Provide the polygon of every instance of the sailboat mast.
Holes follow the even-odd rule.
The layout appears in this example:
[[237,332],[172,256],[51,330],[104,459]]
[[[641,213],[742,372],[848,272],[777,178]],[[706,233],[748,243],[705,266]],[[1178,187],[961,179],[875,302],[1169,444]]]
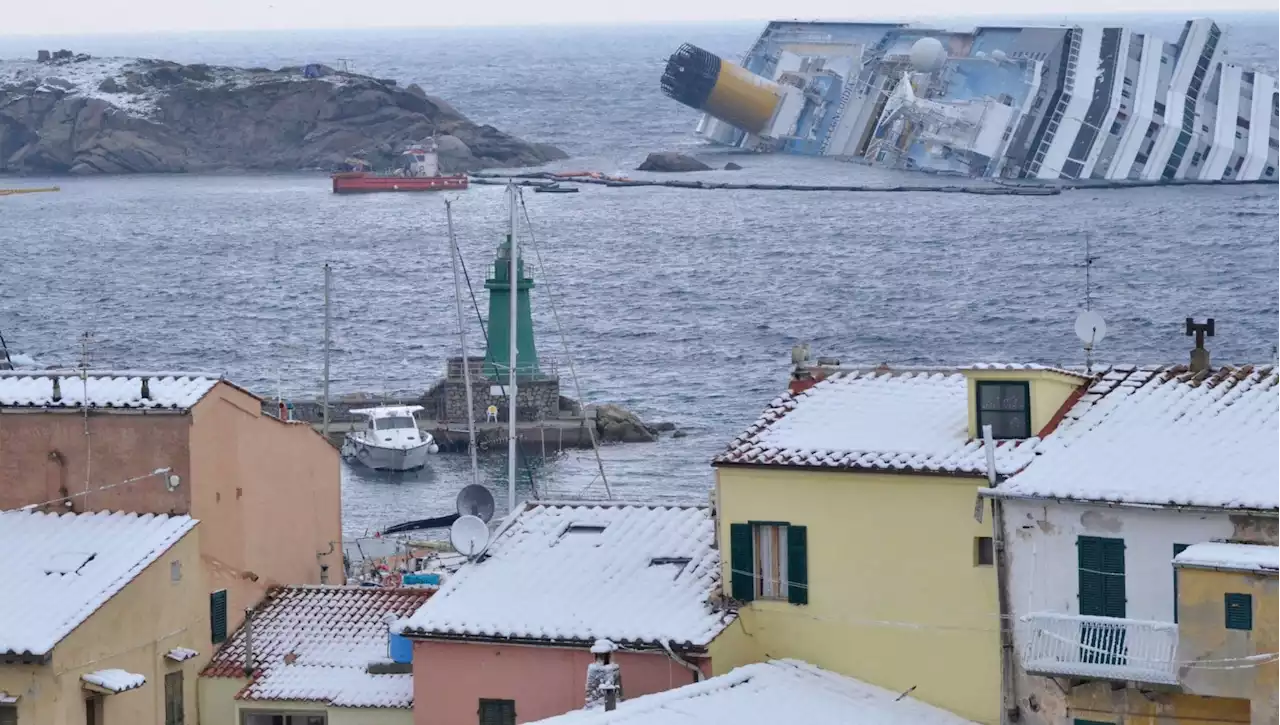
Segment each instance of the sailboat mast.
[[464,383],[466,388],[466,403],[468,414],[467,418],[469,441],[469,449],[473,479],[473,483],[479,484],[475,423],[475,411],[473,401],[473,394],[463,312],[463,300],[458,258],[459,254],[456,243],[451,212],[451,201],[445,200],[449,242],[454,281],[456,308],[458,322]]
[[329,263],[325,263],[324,268],[324,328],[323,361],[322,412],[322,433],[328,440],[330,419],[329,401],[330,389],[330,294],[331,268]]
[[508,446],[508,512],[513,513],[516,506],[516,496],[515,489],[517,470],[516,460],[517,452],[517,442],[516,433],[518,392],[517,383],[517,323],[519,319],[518,310],[518,242],[516,233],[517,219],[517,205],[516,188],[513,183],[508,185],[509,219],[509,311],[508,388],[507,392],[509,437]]

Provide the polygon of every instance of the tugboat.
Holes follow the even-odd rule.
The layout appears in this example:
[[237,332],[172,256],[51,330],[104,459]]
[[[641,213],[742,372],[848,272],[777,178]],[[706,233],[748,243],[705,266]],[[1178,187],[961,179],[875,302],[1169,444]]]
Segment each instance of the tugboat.
[[465,190],[468,186],[468,177],[464,174],[445,176],[439,174],[438,148],[433,138],[430,142],[411,146],[402,153],[400,167],[387,173],[376,173],[368,170],[363,161],[353,160],[349,162],[355,169],[331,175],[333,194],[354,193]]
[[438,448],[430,434],[419,430],[414,414],[422,410],[422,406],[383,406],[375,408],[353,409],[349,413],[366,417],[368,421],[368,428],[347,433],[341,451],[343,457],[360,463],[374,470],[393,471],[405,471],[423,468],[426,464],[428,454],[437,452]]

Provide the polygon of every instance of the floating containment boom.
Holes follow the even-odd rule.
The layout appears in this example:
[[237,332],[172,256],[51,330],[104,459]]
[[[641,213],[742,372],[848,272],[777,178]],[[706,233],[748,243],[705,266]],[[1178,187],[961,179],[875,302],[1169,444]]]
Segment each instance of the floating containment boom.
[[685,43],[669,59],[660,83],[665,95],[687,106],[702,111],[735,127],[754,134],[762,134],[768,130],[784,93],[779,85],[696,46]]

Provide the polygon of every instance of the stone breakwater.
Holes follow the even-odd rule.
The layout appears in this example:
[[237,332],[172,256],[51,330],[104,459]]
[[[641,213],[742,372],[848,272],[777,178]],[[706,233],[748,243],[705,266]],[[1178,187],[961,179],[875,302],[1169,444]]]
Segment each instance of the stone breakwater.
[[339,71],[320,64],[276,69],[188,65],[161,60],[106,58],[60,53],[41,61],[0,61],[0,173],[68,174],[191,172],[222,170],[330,170],[341,168],[349,157],[358,157],[378,167],[388,164],[405,146],[436,137],[443,172],[473,172],[483,168],[532,166],[567,157],[564,152],[550,145],[527,142],[467,118],[443,100],[412,84]]

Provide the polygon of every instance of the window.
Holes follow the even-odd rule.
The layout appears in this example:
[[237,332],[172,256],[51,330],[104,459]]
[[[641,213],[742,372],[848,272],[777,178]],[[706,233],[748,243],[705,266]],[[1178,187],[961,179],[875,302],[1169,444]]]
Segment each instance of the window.
[[4,704],[0,704],[0,725],[17,725],[18,721],[17,716],[17,709],[16,705]]
[[479,718],[479,725],[514,725],[516,721],[515,701],[511,700],[491,699],[480,699],[478,712]]
[[1253,618],[1253,606],[1251,594],[1235,593],[1226,593],[1224,597],[1225,619],[1225,627],[1232,630],[1251,631]]
[[287,713],[275,711],[241,711],[241,725],[327,725],[327,716],[324,712],[308,713]]
[[184,725],[184,688],[183,673],[180,669],[166,674],[164,682],[165,714],[165,725]]
[[974,562],[975,566],[994,566],[994,558],[993,537],[975,537],[974,542]]
[[1029,387],[1028,382],[978,381],[976,385],[977,397],[977,419],[979,435],[985,425],[991,425],[993,437],[998,440],[1029,438],[1031,434]]
[[413,419],[409,417],[387,417],[383,418],[375,419],[375,426],[377,430],[402,429],[411,429],[415,427]]
[[784,600],[793,604],[808,604],[807,549],[807,528],[784,522],[731,523],[730,531],[731,593],[734,599],[745,602],[761,599]]
[[1164,116],[1166,112],[1166,107],[1164,103],[1159,102],[1155,102],[1153,106],[1154,113],[1160,116]]
[[213,592],[210,596],[210,610],[211,640],[212,644],[219,644],[227,639],[227,590],[223,589]]
[[[1077,540],[1078,558],[1078,589],[1079,611],[1080,615],[1122,618],[1126,617],[1125,546],[1123,539],[1085,536],[1079,536]],[[1125,630],[1111,625],[1084,623],[1080,627],[1081,661],[1085,663],[1123,666],[1126,662]]]
[[[1178,623],[1178,597],[1179,587],[1177,566],[1173,567],[1173,622]],[[1188,545],[1175,543],[1173,546],[1173,557],[1175,558],[1188,547]]]

